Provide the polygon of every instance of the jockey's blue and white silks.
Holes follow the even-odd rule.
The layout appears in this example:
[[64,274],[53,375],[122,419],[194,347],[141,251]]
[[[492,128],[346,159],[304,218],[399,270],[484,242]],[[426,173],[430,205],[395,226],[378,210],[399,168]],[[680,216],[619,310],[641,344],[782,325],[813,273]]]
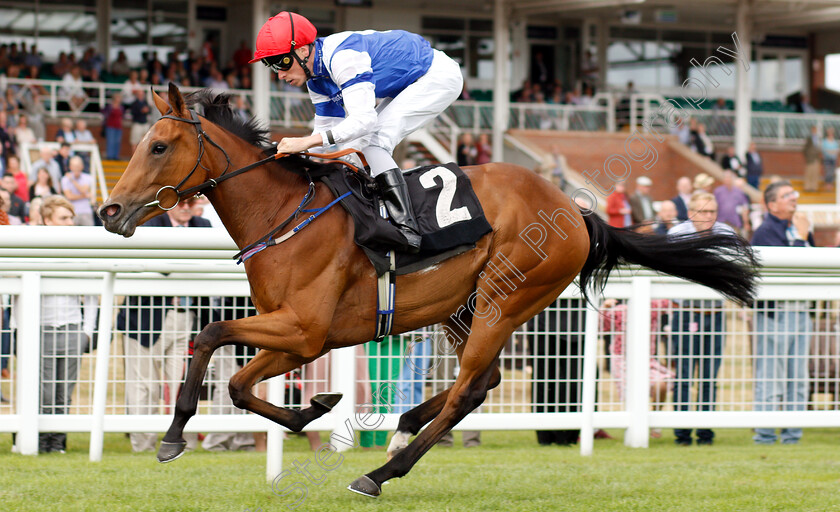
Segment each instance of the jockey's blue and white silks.
[[[433,49],[422,36],[399,30],[380,32],[370,30],[357,32],[344,32],[317,39],[313,48],[313,78],[307,82],[311,99],[315,107],[314,134],[320,134],[325,148],[330,146],[353,147],[363,150],[371,146],[385,150],[389,156],[402,139],[444,111],[460,95],[463,81],[459,65],[443,53]],[[387,169],[374,169],[374,174],[383,171]],[[376,100],[382,100],[377,108]]]

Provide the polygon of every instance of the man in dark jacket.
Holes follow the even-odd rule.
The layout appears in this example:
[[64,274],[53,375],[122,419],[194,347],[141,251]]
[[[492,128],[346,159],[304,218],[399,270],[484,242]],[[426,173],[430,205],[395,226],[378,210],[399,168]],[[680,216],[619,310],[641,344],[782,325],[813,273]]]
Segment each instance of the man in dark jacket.
[[[125,306],[117,316],[117,330],[123,334],[125,359],[125,389],[127,414],[156,414],[162,393],[161,384],[167,384],[169,388],[169,404],[174,405],[183,377],[189,342],[196,331],[196,317],[210,310],[206,306],[209,298],[146,296],[126,298]],[[192,215],[193,199],[180,202],[175,208],[146,222],[143,226],[164,227],[210,227],[210,221]],[[130,433],[133,452],[155,451],[157,442],[157,433]],[[189,445],[198,442],[194,435],[187,439]],[[200,327],[209,322],[208,318],[199,320]]]
[[764,172],[762,159],[757,151],[755,143],[751,142],[745,159],[746,173],[746,179],[749,185],[755,188],[759,188],[761,178]]
[[[756,301],[754,364],[755,379],[754,398],[756,411],[805,411],[808,399],[808,354],[811,325],[808,301],[794,300],[779,301]],[[763,222],[753,235],[752,244],[758,246],[788,246],[799,247],[814,246],[814,240],[809,219],[801,212],[796,212],[798,193],[787,180],[770,184],[765,191],[764,196],[768,211]],[[778,439],[774,428],[756,428],[753,439],[756,444],[773,444]],[[780,436],[782,444],[796,444],[802,437],[802,428],[781,428]]]

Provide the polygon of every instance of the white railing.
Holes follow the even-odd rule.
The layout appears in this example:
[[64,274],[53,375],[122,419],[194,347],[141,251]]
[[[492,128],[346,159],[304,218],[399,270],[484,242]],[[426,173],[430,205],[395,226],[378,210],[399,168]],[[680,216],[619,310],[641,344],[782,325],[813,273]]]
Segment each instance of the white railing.
[[[113,326],[116,313],[123,307],[114,298],[124,296],[180,296],[211,297],[246,297],[250,291],[242,269],[229,258],[237,250],[223,229],[176,230],[142,228],[129,240],[94,228],[20,227],[3,227],[3,246],[0,251],[0,293],[13,297],[18,321],[17,350],[12,380],[0,380],[0,390],[13,401],[0,405],[0,431],[18,432],[18,449],[24,454],[37,454],[38,431],[91,432],[91,460],[102,458],[102,432],[165,432],[172,418],[165,406],[147,414],[125,415],[124,381],[120,371],[126,359],[110,334],[126,336]],[[583,334],[583,351],[561,355],[530,355],[527,347],[539,333],[554,336],[563,347],[571,334],[524,326],[501,353],[503,383],[491,392],[481,409],[462,420],[457,429],[484,430],[582,429],[582,452],[591,453],[593,428],[626,428],[625,444],[646,448],[650,428],[693,428],[810,427],[840,426],[840,402],[835,394],[827,403],[808,398],[808,405],[817,409],[825,405],[834,410],[754,412],[751,395],[753,391],[752,364],[756,359],[750,339],[758,330],[745,319],[753,313],[727,304],[720,312],[727,325],[721,332],[726,344],[718,385],[717,411],[674,411],[669,400],[650,399],[651,334],[667,339],[680,333],[652,326],[645,319],[663,311],[650,305],[653,299],[712,301],[720,297],[704,287],[639,270],[615,274],[603,296],[627,301],[627,329],[599,331],[599,313],[579,301],[575,290],[566,290],[552,310],[583,315],[574,330]],[[40,296],[90,293],[101,297],[98,350],[84,357],[70,415],[56,415],[39,413]],[[815,318],[840,318],[840,249],[760,248],[764,267],[759,299],[782,301],[825,301],[810,311]],[[345,421],[354,417],[354,404],[364,402],[357,394],[354,357],[363,357],[351,348],[334,351],[331,361],[332,384],[323,383],[327,389],[344,392],[345,398],[332,412],[312,423],[306,430],[346,431]],[[212,406],[203,402],[197,416],[188,424],[188,432],[264,432],[271,423],[254,415],[211,414]],[[440,352],[438,331],[433,327],[403,335],[402,339],[426,340],[420,346],[436,344],[421,369],[452,357],[450,352]],[[554,366],[560,361],[581,369],[582,376],[569,375],[541,384],[533,380],[541,360]],[[614,374],[617,357],[604,346],[604,334],[625,336],[626,377],[623,381]],[[583,388],[549,402],[537,402],[536,386],[579,385]],[[276,477],[283,440],[273,432],[267,477]],[[665,366],[679,362],[684,355],[668,348],[655,355]],[[434,391],[444,389],[452,374],[424,378]],[[575,412],[531,412],[534,407],[555,407],[559,400]],[[387,413],[378,429],[394,430],[399,414]],[[828,386],[840,386],[840,376],[823,377],[811,382]],[[282,384],[275,381],[270,401],[282,405]],[[840,339],[832,323],[822,331],[817,327],[813,333]],[[324,382],[304,369],[302,384]],[[388,376],[371,380],[378,389],[394,380]],[[687,310],[671,303],[666,314],[677,315]],[[832,356],[811,356],[811,360],[833,362]],[[423,399],[419,397],[403,402],[411,407]],[[400,374],[397,385],[415,377]]]

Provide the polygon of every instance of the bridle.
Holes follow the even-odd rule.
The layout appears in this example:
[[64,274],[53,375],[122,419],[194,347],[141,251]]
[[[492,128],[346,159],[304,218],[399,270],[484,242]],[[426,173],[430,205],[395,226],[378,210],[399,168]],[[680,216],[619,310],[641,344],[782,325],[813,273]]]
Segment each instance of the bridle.
[[[276,159],[276,154],[229,173],[231,162],[230,158],[226,151],[219,145],[203,130],[200,119],[194,110],[189,109],[190,119],[176,116],[172,114],[163,115],[160,119],[169,119],[186,123],[193,125],[196,131],[199,148],[197,160],[190,172],[175,186],[169,185],[162,186],[155,195],[155,200],[143,206],[156,206],[165,211],[173,210],[183,198],[193,196],[208,188],[214,188],[220,183],[237,175]],[[218,178],[211,178],[200,184],[181,191],[180,187],[189,180],[199,166],[206,171],[210,172],[202,162],[205,151],[204,139],[223,153],[227,161],[225,169]],[[160,194],[170,188],[176,195],[176,202],[170,207],[161,206]]]

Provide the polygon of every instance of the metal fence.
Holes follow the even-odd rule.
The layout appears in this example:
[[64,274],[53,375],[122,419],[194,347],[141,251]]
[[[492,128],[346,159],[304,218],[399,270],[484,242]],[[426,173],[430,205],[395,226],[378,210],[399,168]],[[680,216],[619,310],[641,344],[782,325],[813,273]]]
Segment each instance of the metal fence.
[[[581,429],[581,451],[591,453],[593,428],[624,428],[626,445],[645,447],[652,428],[840,427],[838,388],[840,384],[840,280],[837,273],[840,250],[819,248],[765,248],[760,251],[765,266],[758,304],[742,309],[697,285],[640,271],[622,271],[609,282],[598,310],[582,301],[573,288],[512,336],[499,358],[503,382],[489,394],[483,405],[457,426],[466,430]],[[15,432],[20,453],[37,453],[38,432],[91,432],[91,460],[102,457],[102,432],[164,432],[170,423],[173,403],[188,363],[189,342],[203,322],[249,315],[245,274],[229,258],[236,249],[223,230],[176,230],[141,228],[127,241],[96,228],[8,227],[0,253],[0,291],[7,317],[0,334],[14,346],[3,350],[11,376],[0,379],[0,431]],[[435,325],[377,343],[332,352],[331,357],[269,382],[271,390],[256,390],[274,403],[300,407],[316,391],[340,391],[346,395],[333,412],[313,422],[306,430],[346,432],[346,423],[363,404],[376,404],[384,420],[376,429],[394,430],[400,413],[445,389],[458,373],[452,349]],[[216,354],[205,379],[198,415],[188,424],[188,432],[250,432],[272,430],[268,476],[278,475],[283,439],[267,420],[251,414],[237,414],[226,395],[228,378],[250,355],[245,350],[230,348]],[[776,340],[793,339],[785,373],[770,372]],[[798,320],[784,325],[775,320],[792,315]],[[780,400],[771,406],[756,400],[776,397]],[[70,325],[59,328],[59,318],[71,319]],[[144,326],[139,317],[160,319]],[[86,334],[98,332],[93,347]],[[59,350],[58,334],[66,341]]]

